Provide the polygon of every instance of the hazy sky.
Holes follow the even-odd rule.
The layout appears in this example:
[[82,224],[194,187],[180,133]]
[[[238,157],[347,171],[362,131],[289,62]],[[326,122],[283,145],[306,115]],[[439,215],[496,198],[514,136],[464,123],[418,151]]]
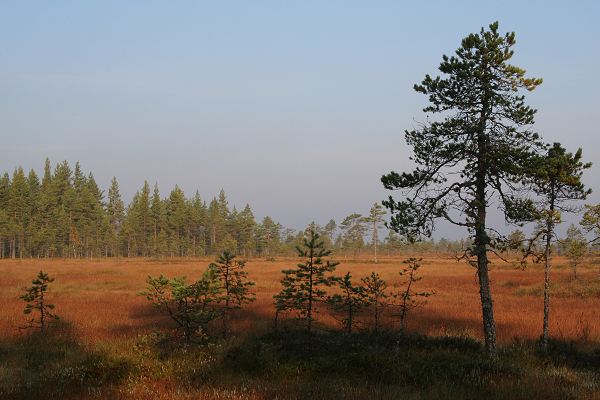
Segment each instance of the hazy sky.
[[[536,128],[549,141],[562,141],[571,151],[583,145],[585,158],[596,165],[584,180],[596,191],[591,200],[599,202],[600,137],[597,133],[600,85],[600,7],[598,2],[501,1],[479,2],[281,1],[125,1],[3,1],[0,7],[0,171],[12,171],[16,165],[41,171],[46,155],[54,162],[80,160],[86,172],[91,170],[105,189],[113,175],[118,178],[127,201],[145,180],[158,182],[164,197],[177,182],[190,196],[196,189],[207,200],[223,188],[238,209],[249,202],[260,219],[267,213],[285,225],[298,229],[311,220],[324,223],[331,217],[338,221],[350,212],[367,212],[371,204],[387,196],[378,179],[385,172],[410,168],[402,131],[423,118],[424,97],[411,89],[427,73],[435,74],[442,55],[454,52],[463,36],[499,19],[501,31],[514,30],[518,34],[514,63],[528,70],[529,75],[544,78],[544,84],[528,97],[528,103],[539,109]],[[438,235],[457,236],[456,230],[443,227]]]

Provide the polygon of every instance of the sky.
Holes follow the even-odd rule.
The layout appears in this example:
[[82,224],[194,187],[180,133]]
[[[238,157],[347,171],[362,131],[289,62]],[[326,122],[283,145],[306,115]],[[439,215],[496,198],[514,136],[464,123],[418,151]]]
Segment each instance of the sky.
[[[517,41],[513,63],[544,79],[543,85],[527,96],[528,104],[538,109],[535,128],[548,142],[559,141],[572,151],[583,146],[585,159],[596,164],[583,180],[595,191],[589,201],[599,202],[600,137],[597,133],[600,53],[600,2],[502,1],[361,1],[126,1],[3,1],[0,6],[0,171],[11,171],[18,165],[41,172],[46,156],[54,163],[64,160],[80,162],[106,190],[113,175],[118,178],[124,198],[128,201],[145,180],[158,183],[164,197],[177,184],[190,196],[197,190],[207,201],[223,187],[231,204],[241,208],[249,202],[258,219],[267,215],[296,230],[311,221],[325,223],[332,217],[338,222],[352,212],[367,213],[371,205],[389,196],[380,183],[381,174],[411,169],[403,132],[425,118],[422,109],[427,100],[411,88],[427,74],[436,74],[442,54],[453,54],[463,37],[498,19],[501,31],[516,31]],[[464,235],[455,228],[442,225],[436,235],[454,238]]]

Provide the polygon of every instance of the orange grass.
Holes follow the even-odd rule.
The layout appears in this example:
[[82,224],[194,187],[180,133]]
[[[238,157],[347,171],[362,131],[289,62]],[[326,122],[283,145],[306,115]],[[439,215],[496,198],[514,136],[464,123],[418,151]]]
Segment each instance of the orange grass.
[[[24,304],[19,297],[40,268],[56,279],[51,288],[49,300],[57,306],[56,311],[67,324],[80,341],[91,343],[107,340],[129,339],[170,324],[167,320],[156,313],[140,293],[145,288],[145,278],[149,275],[163,274],[169,277],[184,275],[191,279],[198,278],[211,260],[183,259],[160,261],[136,259],[115,260],[0,260],[0,340],[17,336],[26,319],[22,312]],[[435,290],[435,295],[429,298],[426,305],[413,311],[408,320],[408,329],[427,334],[464,333],[481,338],[480,306],[475,272],[473,268],[448,257],[433,255],[423,255],[422,281],[417,282],[418,290]],[[516,338],[534,339],[540,336],[542,320],[542,297],[530,295],[519,295],[519,289],[537,287],[543,280],[543,271],[540,266],[534,266],[522,271],[502,262],[493,264],[491,274],[499,341],[506,343]],[[250,278],[256,282],[257,301],[238,314],[235,327],[238,332],[262,330],[271,325],[273,316],[272,296],[280,290],[281,269],[292,267],[298,260],[291,258],[272,261],[252,259],[246,263]],[[581,339],[585,334],[590,342],[598,342],[600,338],[600,321],[597,317],[600,298],[592,296],[587,298],[565,297],[552,299],[551,336],[560,339]],[[382,259],[378,264],[365,260],[342,261],[335,274],[342,275],[349,271],[356,280],[376,270],[391,286],[399,280],[397,272],[402,268],[401,257]],[[556,258],[552,278],[558,283],[570,280],[571,272],[564,259]],[[580,282],[584,282],[599,278],[598,268],[585,264],[579,267]],[[329,325],[337,323],[323,311],[318,317],[321,323]]]

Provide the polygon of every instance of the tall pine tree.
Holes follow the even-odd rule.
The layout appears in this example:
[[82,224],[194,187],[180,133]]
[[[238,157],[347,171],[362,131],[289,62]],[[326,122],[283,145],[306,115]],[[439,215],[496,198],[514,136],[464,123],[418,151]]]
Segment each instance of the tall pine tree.
[[413,172],[399,174],[393,171],[381,178],[386,189],[402,191],[403,196],[398,202],[391,196],[383,203],[392,213],[390,227],[406,237],[430,236],[438,218],[467,229],[473,242],[467,254],[476,268],[480,289],[485,345],[489,353],[496,354],[496,329],[489,275],[489,263],[488,252],[494,248],[490,235],[487,215],[492,197],[498,202],[497,207],[509,223],[531,219],[530,203],[518,196],[517,191],[525,174],[529,171],[535,154],[543,147],[538,135],[530,130],[536,110],[526,105],[522,90],[533,91],[543,80],[525,77],[525,70],[509,64],[515,43],[515,33],[499,34],[498,23],[492,23],[488,30],[484,29],[463,39],[461,45],[453,56],[443,56],[439,69],[444,76],[433,78],[429,75],[413,88],[428,97],[430,105],[423,110],[433,115],[416,130],[406,132],[406,141],[413,150],[412,160],[418,165]]

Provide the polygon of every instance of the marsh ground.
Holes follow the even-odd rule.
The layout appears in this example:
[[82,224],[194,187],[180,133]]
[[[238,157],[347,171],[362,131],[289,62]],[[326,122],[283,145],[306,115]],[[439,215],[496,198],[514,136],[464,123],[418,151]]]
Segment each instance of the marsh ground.
[[[0,265],[0,356],[0,391],[7,398],[46,397],[50,394],[62,398],[308,398],[443,398],[450,395],[472,399],[487,393],[496,393],[498,398],[529,398],[534,395],[595,398],[600,379],[590,366],[596,366],[600,341],[600,322],[597,311],[600,307],[600,266],[590,261],[579,266],[579,279],[575,282],[565,259],[556,258],[553,273],[555,296],[552,302],[551,333],[567,355],[546,358],[537,354],[532,342],[540,335],[542,315],[541,285],[543,272],[540,266],[530,266],[524,271],[498,261],[493,265],[491,274],[499,339],[507,351],[498,364],[491,363],[476,346],[481,334],[478,288],[474,269],[448,256],[423,255],[422,280],[418,282],[419,289],[436,291],[424,306],[413,311],[408,320],[408,328],[415,336],[394,346],[403,356],[394,357],[389,350],[390,334],[375,338],[366,334],[341,339],[332,333],[338,324],[323,310],[319,317],[323,330],[310,354],[297,354],[287,345],[295,341],[302,347],[308,339],[302,336],[282,337],[272,333],[273,316],[272,297],[280,288],[281,270],[295,265],[294,258],[252,259],[246,263],[250,278],[256,282],[257,301],[236,315],[234,327],[235,337],[206,349],[166,349],[155,345],[155,333],[169,330],[169,321],[155,311],[139,293],[144,290],[147,275],[186,276],[190,279],[199,278],[211,259],[140,260],[1,260]],[[63,320],[50,338],[42,339],[18,329],[26,323],[19,294],[41,268],[55,278],[49,297]],[[376,264],[367,259],[351,260],[342,258],[336,274],[351,272],[355,280],[376,270],[392,287],[397,281],[402,258],[385,258]],[[346,372],[327,360],[337,358],[334,348],[348,356]],[[467,377],[447,375],[453,368]],[[563,392],[545,381],[556,382],[567,391]],[[442,360],[437,364],[427,364],[436,357]],[[388,327],[393,330],[395,321],[387,320]],[[362,350],[351,351],[358,342]],[[416,374],[414,368],[422,368],[424,372]],[[374,348],[365,350],[374,341]]]

